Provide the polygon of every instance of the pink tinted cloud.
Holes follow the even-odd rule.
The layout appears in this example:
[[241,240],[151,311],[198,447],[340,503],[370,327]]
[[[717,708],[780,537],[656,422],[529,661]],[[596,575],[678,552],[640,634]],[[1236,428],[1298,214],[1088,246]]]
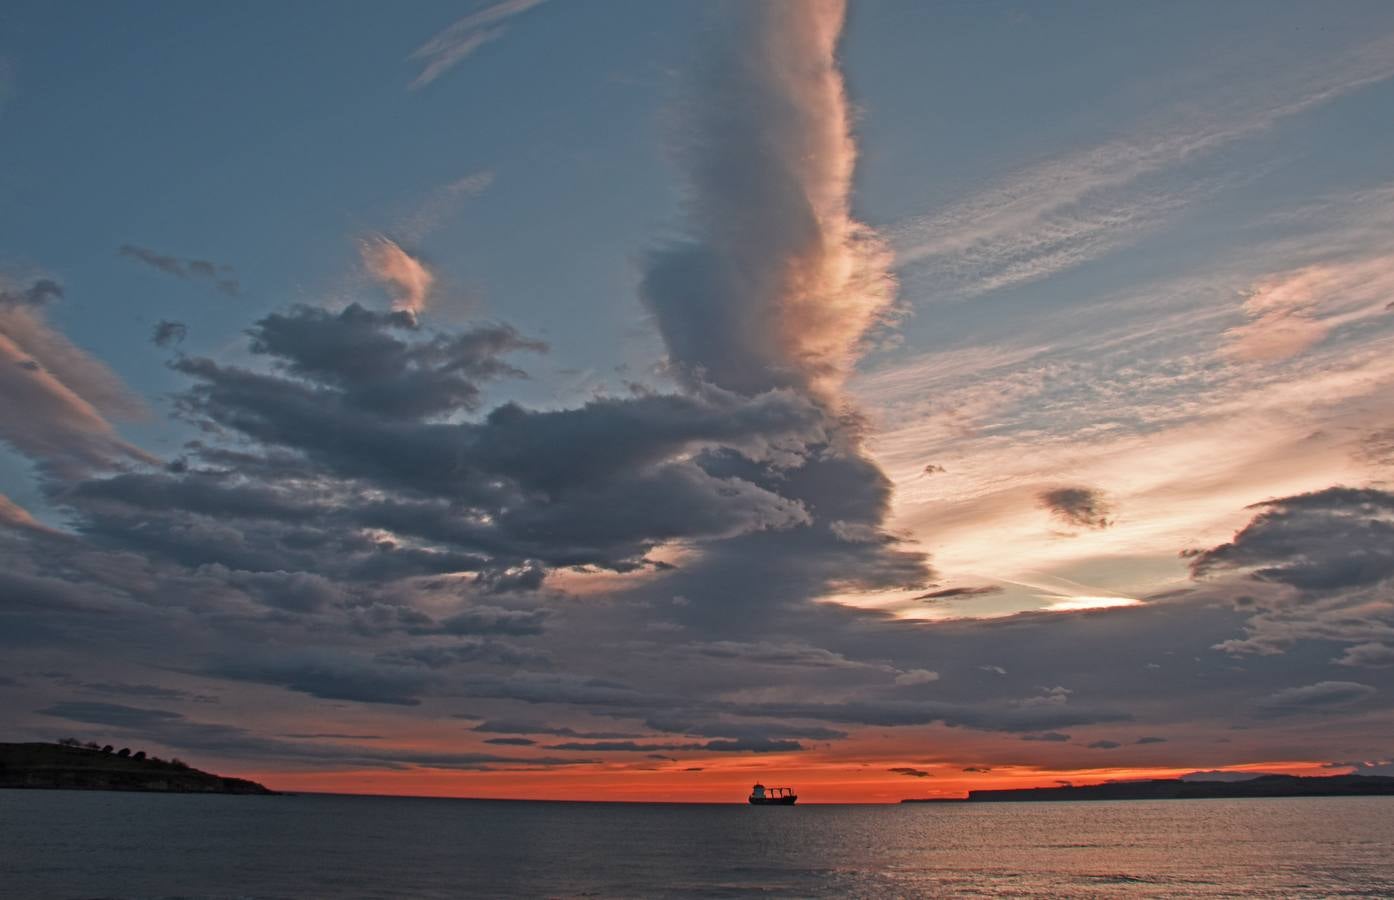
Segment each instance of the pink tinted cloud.
[[384,235],[375,235],[360,241],[359,249],[363,264],[370,276],[383,285],[391,297],[393,308],[418,314],[423,311],[436,281],[435,277],[426,265],[406,251],[394,241]]
[[0,412],[0,439],[50,473],[65,479],[117,467],[133,461],[158,463],[153,457],[119,437],[109,418],[134,419],[148,414],[143,402],[133,395],[110,369],[75,346],[46,323],[41,306],[0,305]]

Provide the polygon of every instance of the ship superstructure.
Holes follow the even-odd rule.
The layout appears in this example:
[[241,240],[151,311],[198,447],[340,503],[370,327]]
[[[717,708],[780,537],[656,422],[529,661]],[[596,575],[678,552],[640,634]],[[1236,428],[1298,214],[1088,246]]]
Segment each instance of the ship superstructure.
[[753,786],[748,802],[752,805],[794,805],[798,799],[792,788],[784,787],[767,787],[758,783]]

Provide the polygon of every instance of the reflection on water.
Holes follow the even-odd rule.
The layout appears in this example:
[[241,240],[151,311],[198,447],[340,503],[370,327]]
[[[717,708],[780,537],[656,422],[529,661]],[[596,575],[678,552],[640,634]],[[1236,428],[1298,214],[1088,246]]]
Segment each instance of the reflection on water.
[[881,896],[886,895],[1375,897],[1394,895],[1394,797],[1034,804],[781,807],[540,803],[331,796],[240,797],[0,790],[0,895],[7,897],[354,897],[557,896]]

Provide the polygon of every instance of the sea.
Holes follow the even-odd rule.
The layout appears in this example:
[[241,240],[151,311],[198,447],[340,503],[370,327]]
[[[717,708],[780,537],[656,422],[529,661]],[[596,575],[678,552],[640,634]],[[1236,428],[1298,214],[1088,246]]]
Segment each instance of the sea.
[[0,898],[53,898],[850,897],[1394,897],[1394,797],[968,804],[747,806],[739,803],[720,805],[525,802],[328,795],[240,796],[0,790]]

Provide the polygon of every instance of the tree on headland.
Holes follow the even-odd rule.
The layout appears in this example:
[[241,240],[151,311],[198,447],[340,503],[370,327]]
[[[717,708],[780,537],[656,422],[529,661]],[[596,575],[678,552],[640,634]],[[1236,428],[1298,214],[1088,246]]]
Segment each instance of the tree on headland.
[[108,754],[112,753],[114,749],[112,745],[108,744],[109,745],[104,745],[101,749],[102,753]]
[[144,760],[146,757],[146,753],[143,751],[136,751],[132,757],[132,759],[137,760]]
[[128,748],[122,748],[117,752],[117,756],[123,758],[131,756],[131,750]]
[[57,741],[58,744],[62,746],[75,748],[80,746],[80,742],[76,738],[66,737]]

